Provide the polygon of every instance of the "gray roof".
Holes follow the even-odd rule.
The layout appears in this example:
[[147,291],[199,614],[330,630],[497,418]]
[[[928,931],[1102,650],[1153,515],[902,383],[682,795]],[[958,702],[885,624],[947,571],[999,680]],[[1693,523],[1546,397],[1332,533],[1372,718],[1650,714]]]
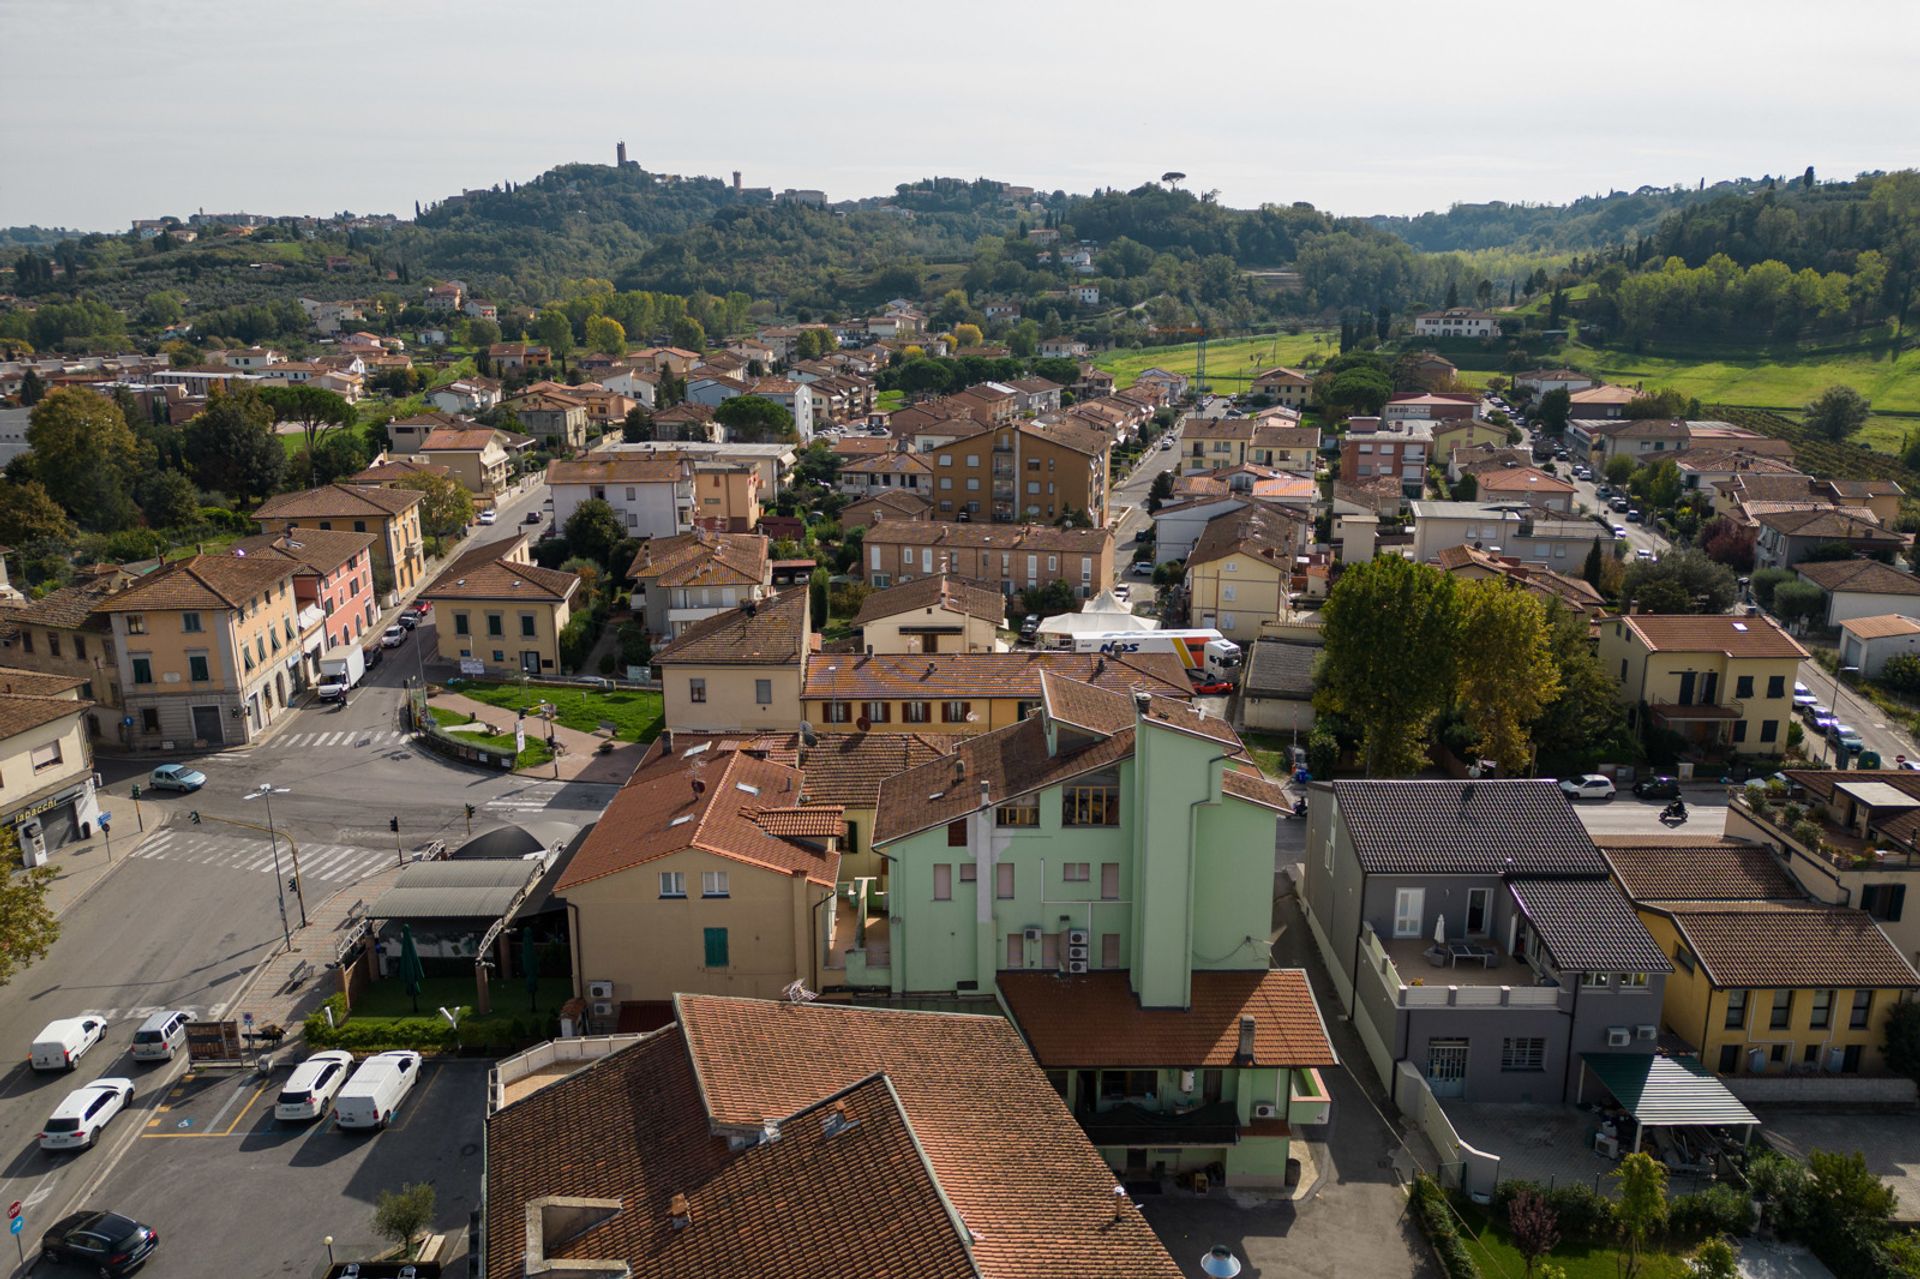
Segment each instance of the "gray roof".
[[1330,784],[1364,872],[1371,874],[1509,874],[1606,876],[1608,867],[1555,782],[1544,778],[1476,781],[1336,781]]
[[544,868],[540,860],[484,859],[468,861],[441,861],[417,863],[404,870],[395,885],[375,902],[367,914],[373,919],[394,920],[437,918],[499,918],[506,915],[515,901]]
[[1320,650],[1316,647],[1261,639],[1252,645],[1243,682],[1242,695],[1304,700],[1310,698],[1314,690],[1313,667]]
[[1673,966],[1645,928],[1623,894],[1608,878],[1531,878],[1511,880],[1508,886],[1559,970],[1573,972],[1669,972]]

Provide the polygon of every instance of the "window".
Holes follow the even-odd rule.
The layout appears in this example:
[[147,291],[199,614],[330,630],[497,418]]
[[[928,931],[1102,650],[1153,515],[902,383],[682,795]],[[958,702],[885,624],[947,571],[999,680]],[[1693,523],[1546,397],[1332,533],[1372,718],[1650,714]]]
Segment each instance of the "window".
[[948,822],[946,831],[948,847],[964,848],[968,846],[967,820],[963,819]]
[[933,901],[947,901],[952,899],[952,868],[950,864],[934,864],[932,868],[933,872]]
[[1831,990],[1817,990],[1812,993],[1812,1005],[1809,1024],[1811,1029],[1825,1029],[1830,1027],[1835,993]]
[[1063,864],[1063,882],[1088,882],[1090,878],[1090,863],[1081,863],[1069,862]]
[[206,682],[210,680],[210,670],[207,656],[203,654],[189,654],[188,659],[190,679],[195,682]]
[[972,862],[961,862],[959,866],[959,883],[977,883],[977,864]]
[[942,703],[942,722],[949,723],[966,723],[971,712],[969,701],[947,701]]
[[1872,990],[1856,990],[1853,995],[1848,1028],[1855,1029],[1865,1029],[1869,1023],[1873,994]]
[[1541,1037],[1517,1037],[1503,1039],[1501,1070],[1508,1073],[1531,1072],[1540,1072],[1544,1070],[1545,1039]]
[[755,703],[762,706],[771,705],[772,699],[771,679],[755,679]]
[[152,673],[150,656],[131,656],[132,680],[135,685],[149,685],[154,682]]
[[1784,675],[1769,676],[1767,695],[1768,699],[1777,699],[1786,696]]
[[891,716],[891,703],[884,701],[876,700],[862,703],[864,717],[872,724],[881,724],[890,722]]
[[1227,602],[1236,602],[1237,594],[1237,589],[1235,584],[1229,583],[1221,585],[1221,598]]
[[1905,885],[1879,884],[1866,886],[1862,889],[1859,906],[1874,918],[1888,922],[1900,922],[1903,911]]
[[707,693],[706,680],[702,678],[689,678],[689,695],[691,703],[704,704],[707,700]]
[[1122,967],[1121,954],[1121,936],[1116,933],[1104,933],[1101,938],[1101,951],[1100,966],[1109,969]]
[[902,704],[902,722],[923,724],[931,722],[931,703],[924,701],[907,701]]
[[33,749],[30,754],[30,761],[33,772],[37,773],[60,764],[63,758],[60,744],[56,741]]
[[1743,719],[1734,721],[1732,727],[1732,741],[1737,742],[1744,742],[1747,738],[1748,722]]
[[1062,798],[1063,802],[1062,823],[1068,826],[1113,826],[1119,824],[1118,795],[1116,788],[1102,786],[1072,786],[1064,789]]
[[1744,1029],[1746,1024],[1746,1012],[1749,992],[1743,989],[1728,991],[1724,1027],[1728,1029]]
[[1648,974],[1640,972],[1620,973],[1616,975],[1616,984],[1619,989],[1647,988],[1649,984]]
[[505,655],[503,650],[496,649],[491,652],[492,661],[497,664],[505,661]]
[[1030,800],[1011,803],[998,806],[995,811],[996,827],[1036,827],[1038,823],[1038,803]]
[[1583,988],[1596,989],[1607,989],[1610,984],[1610,974],[1603,972],[1585,972],[1581,974],[1580,984]]
[[996,863],[996,899],[1009,900],[1016,896],[1016,865],[1010,862]]
[[534,638],[537,634],[537,623],[534,615],[530,613],[521,613],[520,618],[520,635],[525,638]]
[[669,871],[659,873],[660,896],[664,898],[682,898],[686,897],[685,877],[684,872]]
[[725,968],[729,966],[728,940],[728,930],[724,928],[707,928],[703,930],[704,936],[705,967],[710,968]]
[[702,871],[702,898],[724,898],[730,896],[729,885],[729,871]]
[[49,631],[47,635],[48,647],[50,656],[61,657],[61,638],[58,633]]
[[1859,1073],[1862,1055],[1862,1046],[1858,1044],[1849,1044],[1843,1050],[1842,1073]]
[[455,634],[463,636],[470,635],[469,614],[462,612],[455,612],[453,617]]
[[141,709],[141,732],[148,734],[155,734],[160,732],[160,722],[157,708],[145,707]]
[[34,646],[32,632],[23,630],[20,633],[20,639],[23,652],[29,654],[34,653]]
[[1718,1068],[1719,1073],[1729,1075],[1737,1072],[1739,1061],[1739,1045],[1729,1044],[1722,1046],[1719,1057]]
[[146,634],[144,616],[140,614],[129,614],[125,617],[127,633],[132,634]]
[[73,639],[73,654],[76,659],[85,659],[87,656],[86,641],[84,636],[75,635]]
[[498,613],[487,613],[487,636],[492,637],[500,637],[504,635],[504,622],[503,615]]
[[1007,943],[1007,967],[1015,969],[1024,967],[1024,948],[1023,935],[1017,931],[1008,934]]
[[842,701],[830,701],[825,704],[824,714],[825,722],[837,724],[852,723],[852,703]]
[[1118,900],[1120,893],[1120,867],[1118,862],[1102,862],[1101,867],[1101,896],[1103,900]]
[[1753,697],[1754,679],[1752,675],[1739,675],[1736,680],[1735,697],[1741,699],[1746,699]]
[[1774,990],[1769,1025],[1769,1029],[1784,1029],[1790,1025],[1793,993],[1790,989]]

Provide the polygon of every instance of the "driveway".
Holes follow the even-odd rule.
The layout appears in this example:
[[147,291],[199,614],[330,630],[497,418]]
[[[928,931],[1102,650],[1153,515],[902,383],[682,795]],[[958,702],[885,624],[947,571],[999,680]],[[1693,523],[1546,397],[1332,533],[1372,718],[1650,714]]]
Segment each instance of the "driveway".
[[[1371,1071],[1356,1033],[1339,1016],[1340,1006],[1319,961],[1299,908],[1290,896],[1276,904],[1274,963],[1306,968],[1343,1066],[1322,1072],[1333,1096],[1332,1118],[1322,1132],[1305,1131],[1318,1179],[1302,1200],[1278,1202],[1248,1199],[1243,1207],[1230,1193],[1198,1198],[1178,1193],[1141,1197],[1141,1210],[1187,1275],[1200,1277],[1200,1259],[1215,1244],[1227,1244],[1246,1265],[1241,1275],[1254,1279],[1303,1276],[1309,1279],[1390,1279],[1439,1275],[1408,1212],[1403,1186],[1415,1169],[1415,1157],[1384,1118],[1387,1100],[1366,1072]],[[1420,1161],[1431,1168],[1434,1156],[1416,1133]]]

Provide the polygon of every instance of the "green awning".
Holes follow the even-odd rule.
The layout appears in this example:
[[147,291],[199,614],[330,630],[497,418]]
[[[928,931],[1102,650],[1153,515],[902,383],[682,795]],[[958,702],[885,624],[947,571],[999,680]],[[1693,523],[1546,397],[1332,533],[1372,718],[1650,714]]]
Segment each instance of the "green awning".
[[1705,1125],[1758,1125],[1760,1121],[1728,1089],[1693,1058],[1631,1053],[1582,1053],[1583,1064],[1640,1124],[1654,1126]]

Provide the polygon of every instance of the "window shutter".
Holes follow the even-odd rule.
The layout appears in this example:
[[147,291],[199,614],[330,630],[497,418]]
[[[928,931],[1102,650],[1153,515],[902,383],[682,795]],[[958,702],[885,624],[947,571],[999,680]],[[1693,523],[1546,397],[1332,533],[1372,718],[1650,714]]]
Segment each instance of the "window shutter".
[[705,966],[709,968],[723,968],[728,966],[728,934],[726,928],[705,928],[704,933],[705,955]]

